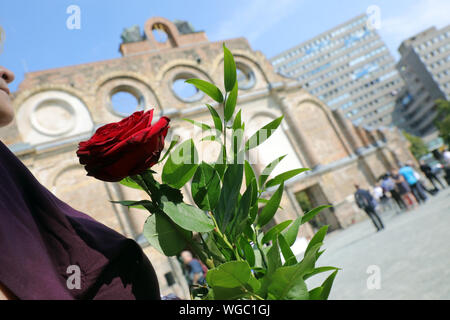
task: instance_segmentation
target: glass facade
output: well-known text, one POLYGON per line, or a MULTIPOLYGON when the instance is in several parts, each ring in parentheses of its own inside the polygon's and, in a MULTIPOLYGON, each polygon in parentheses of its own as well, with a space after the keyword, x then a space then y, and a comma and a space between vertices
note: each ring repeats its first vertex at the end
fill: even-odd
POLYGON ((375 30, 368 27, 367 15, 360 15, 352 20, 282 53, 270 60, 277 72, 286 77, 296 79, 302 83, 304 88, 327 104, 332 109, 339 108, 345 111, 347 117, 357 123, 372 127, 387 126, 392 124, 391 114, 395 104, 396 95, 403 83, 395 67, 395 62, 389 51, 375 30))
POLYGON ((401 55, 401 59, 397 64, 397 68, 406 85, 406 92, 401 100, 398 101, 397 107, 399 115, 398 125, 407 131, 418 136, 434 138, 432 137, 438 134, 433 122, 437 114, 435 100, 440 99, 450 99, 450 25, 440 30, 433 27, 425 30, 410 38, 402 42, 399 51, 401 55))

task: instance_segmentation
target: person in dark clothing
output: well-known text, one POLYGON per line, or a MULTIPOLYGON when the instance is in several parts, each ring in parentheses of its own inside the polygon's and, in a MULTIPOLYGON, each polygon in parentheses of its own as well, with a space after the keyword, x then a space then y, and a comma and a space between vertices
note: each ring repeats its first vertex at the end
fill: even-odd
POLYGON ((385 174, 382 179, 381 186, 383 189, 385 193, 390 193, 391 196, 395 201, 400 209, 400 210, 404 210, 408 209, 400 194, 397 190, 395 181, 388 175, 390 174, 385 174))
POLYGON ((193 257, 190 251, 185 250, 181 254, 181 258, 183 262, 188 280, 188 281, 191 286, 200 285, 205 285, 205 273, 202 266, 201 262, 193 257))
MULTIPOLYGON (((84 213, 76 210, 55 196, 36 179, 30 171, 2 141, 0 143, 0 299, 39 300, 78 300, 82 299, 113 300, 161 299, 156 273, 147 257, 137 243, 100 223, 84 213), (75 285, 69 283, 71 279, 75 279, 75 285)), ((9 124, 14 117, 14 110, 11 103, 7 86, 14 78, 13 73, 0 66, 0 127, 9 124)))
POLYGON ((396 189, 398 193, 407 207, 407 209, 409 209, 418 204, 412 192, 408 184, 403 177, 394 170, 393 171, 392 169, 391 176, 396 185, 396 189))
POLYGON ((422 160, 420 163, 420 169, 433 186, 437 192, 439 189, 436 184, 435 181, 439 183, 443 189, 445 188, 444 184, 440 181, 440 179, 436 176, 432 170, 432 168, 422 160))
POLYGON ((375 201, 369 191, 360 188, 359 185, 355 185, 356 190, 355 195, 355 199, 357 206, 361 209, 363 209, 370 218, 375 226, 377 230, 377 232, 383 230, 384 226, 381 219, 376 212, 375 207, 375 201))

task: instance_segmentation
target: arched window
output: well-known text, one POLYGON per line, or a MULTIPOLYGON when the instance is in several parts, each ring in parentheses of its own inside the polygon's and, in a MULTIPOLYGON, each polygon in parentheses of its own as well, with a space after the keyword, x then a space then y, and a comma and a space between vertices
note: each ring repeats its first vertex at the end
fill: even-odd
POLYGON ((238 85, 239 89, 243 90, 247 90, 250 89, 254 86, 256 82, 255 75, 251 68, 245 64, 241 63, 242 62, 238 62, 236 63, 237 73, 237 77, 238 85))
POLYGON ((110 94, 110 103, 112 111, 117 114, 121 116, 128 116, 134 112, 144 110, 145 100, 142 94, 135 88, 130 86, 122 85, 124 86, 119 86, 113 89, 110 94))
POLYGON ((203 98, 204 94, 200 91, 193 85, 185 82, 187 79, 194 78, 198 77, 192 74, 182 73, 177 75, 173 79, 171 88, 176 97, 184 102, 194 102, 199 100, 203 98))
MULTIPOLYGON (((303 167, 289 139, 281 126, 280 126, 267 140, 255 148, 250 150, 249 155, 249 161, 261 170, 265 168, 270 163, 279 157, 286 155, 284 159, 277 166, 274 170, 271 175, 273 177, 283 172, 303 167)), ((258 130, 275 119, 273 117, 265 114, 264 114, 254 116, 247 124, 246 133, 249 138, 258 130)))

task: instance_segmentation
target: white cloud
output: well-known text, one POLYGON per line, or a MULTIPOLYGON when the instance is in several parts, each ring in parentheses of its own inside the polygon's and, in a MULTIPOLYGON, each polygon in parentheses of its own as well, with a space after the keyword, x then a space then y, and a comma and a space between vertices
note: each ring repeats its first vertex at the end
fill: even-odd
POLYGON ((256 40, 262 36, 265 32, 274 26, 288 15, 292 13, 294 9, 300 5, 302 1, 294 0, 248 0, 246 1, 242 1, 242 5, 238 7, 230 17, 229 19, 223 21, 211 34, 211 39, 219 40, 236 37, 244 36, 251 42, 256 40))
POLYGON ((381 7, 381 28, 379 31, 383 38, 388 44, 392 50, 396 50, 402 41, 432 26, 439 28, 450 24, 450 1, 446 0, 420 0, 408 7, 403 7, 402 11, 399 15, 389 16, 389 12, 384 12, 381 7))

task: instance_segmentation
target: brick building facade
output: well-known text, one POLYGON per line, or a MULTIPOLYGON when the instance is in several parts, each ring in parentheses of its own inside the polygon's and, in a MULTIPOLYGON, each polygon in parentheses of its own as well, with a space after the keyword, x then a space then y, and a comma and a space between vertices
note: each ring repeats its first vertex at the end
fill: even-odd
MULTIPOLYGON (((2 139, 28 167, 39 180, 56 195, 73 207, 92 216, 103 223, 129 237, 140 241, 157 271, 163 295, 172 292, 186 298, 187 288, 177 258, 166 258, 144 243, 141 235, 147 212, 111 204, 109 200, 140 199, 145 197, 139 191, 123 187, 119 184, 102 182, 87 176, 75 153, 79 142, 90 137, 95 129, 106 123, 118 121, 125 116, 114 108, 112 97, 118 93, 132 94, 139 107, 145 109, 154 108, 156 119, 163 114, 172 118, 169 136, 177 134, 183 137, 193 137, 201 155, 207 161, 214 153, 214 146, 199 141, 202 135, 188 123, 180 119, 186 117, 207 123, 211 122, 205 103, 218 107, 210 98, 198 92, 189 97, 180 97, 174 90, 175 81, 190 78, 202 78, 223 87, 223 59, 222 42, 209 42, 204 32, 195 32, 185 25, 157 17, 148 20, 145 25, 144 36, 126 37, 120 47, 122 58, 74 66, 28 73, 13 96, 16 115, 15 122, 0 130, 2 139), (154 30, 163 31, 167 38, 163 41, 156 41, 154 30), (164 276, 170 273, 176 282, 171 285, 169 277, 164 276)), ((313 205, 332 203, 335 207, 323 212, 321 221, 330 225, 332 230, 343 228, 365 217, 357 208, 353 201, 354 183, 369 188, 381 174, 395 167, 397 162, 412 159, 405 140, 395 129, 370 131, 353 125, 338 111, 331 111, 319 100, 304 90, 298 82, 280 76, 261 52, 253 51, 246 39, 238 38, 224 41, 234 55, 239 72, 239 103, 249 136, 273 118, 285 115, 282 126, 270 139, 246 156, 259 159, 254 168, 260 172, 269 162, 282 155, 288 154, 277 168, 278 172, 300 167, 308 167, 314 169, 287 182, 281 205, 284 210, 278 212, 275 218, 277 222, 287 219, 294 219, 303 213, 295 194, 305 192, 313 205)), ((305 224, 299 232, 308 239, 313 233, 313 226, 305 224)), ((187 200, 191 199, 188 187, 183 191, 187 200)))

